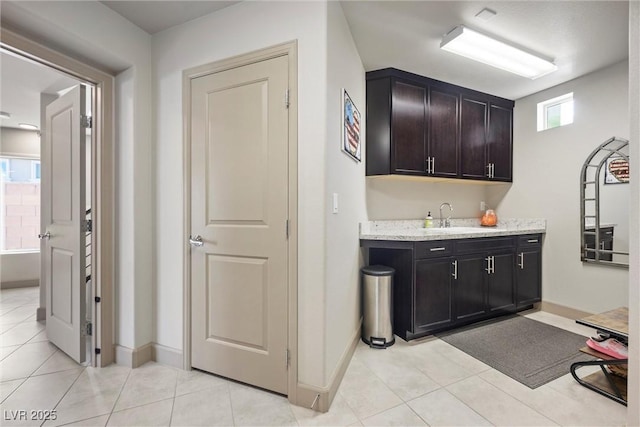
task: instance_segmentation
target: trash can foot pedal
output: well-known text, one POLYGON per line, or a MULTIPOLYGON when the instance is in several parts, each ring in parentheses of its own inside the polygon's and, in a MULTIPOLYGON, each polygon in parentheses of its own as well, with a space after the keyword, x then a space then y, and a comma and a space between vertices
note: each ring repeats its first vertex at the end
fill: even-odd
POLYGON ((369 341, 364 338, 362 338, 363 342, 364 342, 369 345, 370 348, 373 348, 384 349, 394 344, 395 342, 395 336, 391 341, 387 341, 386 338, 380 338, 370 337, 369 341))

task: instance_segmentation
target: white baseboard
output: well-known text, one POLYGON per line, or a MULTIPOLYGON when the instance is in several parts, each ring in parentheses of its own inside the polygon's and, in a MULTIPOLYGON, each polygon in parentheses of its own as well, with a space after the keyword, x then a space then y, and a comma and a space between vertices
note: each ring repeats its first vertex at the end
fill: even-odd
POLYGON ((543 301, 539 303, 540 305, 540 310, 571 319, 578 319, 586 317, 595 314, 580 310, 569 307, 546 301, 543 301))
POLYGON ((180 369, 183 369, 183 351, 168 347, 156 343, 152 343, 152 344, 151 360, 163 365, 172 367, 180 369))
POLYGON ((115 345, 115 363, 124 366, 131 368, 136 368, 152 360, 152 344, 150 343, 135 349, 133 349, 119 345, 115 345))
POLYGON ((0 282, 0 289, 12 289, 16 288, 35 287, 39 287, 39 278, 34 280, 11 281, 6 281, 0 282))
POLYGON ((319 387, 298 383, 295 401, 289 400, 294 405, 313 409, 320 412, 327 412, 331 405, 346 371, 352 358, 361 335, 361 321, 360 324, 352 336, 350 344, 345 350, 338 363, 326 387, 319 387))

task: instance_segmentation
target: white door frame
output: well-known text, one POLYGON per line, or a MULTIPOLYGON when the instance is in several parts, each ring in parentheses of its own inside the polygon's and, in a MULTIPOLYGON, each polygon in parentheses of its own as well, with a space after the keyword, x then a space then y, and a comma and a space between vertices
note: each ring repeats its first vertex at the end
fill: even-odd
MULTIPOLYGON (((114 363, 114 343, 113 282, 115 277, 114 258, 114 187, 113 112, 113 97, 114 79, 112 75, 96 69, 11 31, 1 27, 0 32, 0 46, 8 51, 67 74, 74 78, 95 85, 92 110, 93 122, 91 163, 92 177, 91 182, 93 230, 92 235, 92 282, 95 297, 100 299, 100 303, 95 303, 92 322, 93 326, 92 347, 101 351, 91 356, 92 366, 101 367, 114 363)), ((39 309, 38 318, 44 318, 44 313, 39 309)))
POLYGON ((297 166, 298 150, 297 127, 297 42, 293 41, 260 50, 188 69, 183 72, 183 188, 184 194, 183 265, 183 366, 185 370, 191 370, 191 248, 188 242, 191 231, 191 118, 191 80, 206 75, 285 55, 289 56, 289 146, 288 151, 289 183, 288 206, 289 226, 288 273, 288 348, 290 352, 290 363, 288 371, 288 399, 295 403, 296 398, 298 375, 298 338, 298 315, 297 311, 298 285, 297 275, 298 271, 297 237, 298 223, 297 209, 298 197, 298 173, 297 166))

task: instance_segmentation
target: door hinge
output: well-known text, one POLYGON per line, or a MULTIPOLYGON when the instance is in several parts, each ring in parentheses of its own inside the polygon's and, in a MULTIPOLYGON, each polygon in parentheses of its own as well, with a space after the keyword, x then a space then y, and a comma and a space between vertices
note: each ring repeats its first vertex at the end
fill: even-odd
POLYGON ((85 322, 84 327, 84 335, 87 336, 92 336, 92 323, 90 322, 85 322))
POLYGON ((95 354, 101 354, 101 349, 99 348, 95 348, 95 354))
POLYGON ((289 99, 290 91, 288 88, 285 93, 285 106, 288 110, 290 103, 289 99))
POLYGON ((81 115, 81 127, 84 128, 88 128, 88 129, 92 128, 92 118, 91 116, 81 115))
POLYGON ((101 301, 101 297, 97 296, 94 299, 95 303, 100 303, 101 301))
POLYGON ((288 349, 286 349, 286 361, 285 365, 287 369, 288 368, 290 364, 290 350, 288 349))
POLYGON ((81 223, 81 231, 87 233, 91 233, 92 231, 92 220, 83 220, 81 223))
POLYGON ((286 229, 286 237, 288 240, 290 233, 290 222, 287 218, 285 227, 286 229))

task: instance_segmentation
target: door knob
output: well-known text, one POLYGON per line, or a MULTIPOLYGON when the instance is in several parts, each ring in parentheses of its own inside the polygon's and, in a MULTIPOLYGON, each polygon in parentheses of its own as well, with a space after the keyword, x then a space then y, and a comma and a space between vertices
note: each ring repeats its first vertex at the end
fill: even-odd
POLYGON ((204 243, 202 238, 200 235, 196 235, 195 237, 190 236, 189 239, 189 244, 194 247, 200 247, 204 245, 204 243))
POLYGON ((49 231, 48 231, 44 234, 38 234, 38 238, 42 240, 45 239, 50 239, 51 237, 51 235, 49 231))

